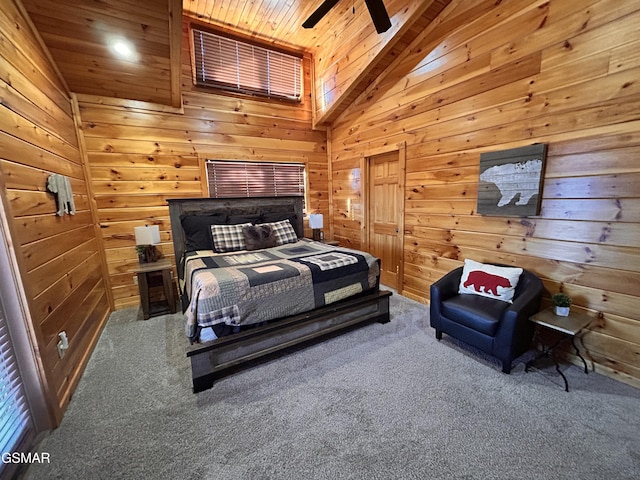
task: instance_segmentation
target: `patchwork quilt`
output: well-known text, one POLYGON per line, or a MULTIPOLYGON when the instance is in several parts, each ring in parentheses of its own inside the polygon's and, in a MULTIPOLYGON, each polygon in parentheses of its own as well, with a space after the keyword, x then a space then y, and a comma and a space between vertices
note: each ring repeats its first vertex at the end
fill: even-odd
POLYGON ((232 326, 248 325, 309 311, 338 301, 376 287, 379 275, 379 260, 368 253, 324 244, 301 238, 299 242, 261 250, 218 253, 210 251, 188 252, 185 257, 183 274, 180 281, 180 287, 190 300, 186 313, 186 333, 192 342, 197 340, 201 328, 223 323, 232 326))

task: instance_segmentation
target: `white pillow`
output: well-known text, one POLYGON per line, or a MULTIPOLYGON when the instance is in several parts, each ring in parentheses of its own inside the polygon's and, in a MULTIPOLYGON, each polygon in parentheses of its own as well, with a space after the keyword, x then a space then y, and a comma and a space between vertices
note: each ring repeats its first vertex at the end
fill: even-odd
POLYGON ((469 259, 465 259, 462 276, 460 281, 459 290, 459 294, 474 294, 500 300, 511 303, 519 278, 523 271, 523 268, 501 267, 487 264, 483 264, 469 259))

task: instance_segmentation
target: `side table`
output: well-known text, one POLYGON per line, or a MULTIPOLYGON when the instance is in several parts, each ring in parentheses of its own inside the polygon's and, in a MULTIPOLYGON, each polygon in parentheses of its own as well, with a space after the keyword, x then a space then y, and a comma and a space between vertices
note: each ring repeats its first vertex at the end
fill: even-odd
POLYGON ((327 245, 334 246, 339 246, 339 242, 335 240, 321 240, 321 242, 327 245))
POLYGON ((143 316, 146 321, 151 316, 166 313, 176 313, 176 304, 172 276, 172 266, 170 260, 162 259, 156 262, 142 263, 134 271, 137 276, 143 316), (166 306, 156 304, 157 302, 151 302, 151 295, 150 286, 159 285, 158 277, 161 277, 161 281, 166 302, 166 306))
POLYGON ((569 392, 568 381, 566 376, 562 373, 555 353, 555 349, 564 342, 570 340, 576 354, 582 361, 584 365, 584 371, 588 374, 588 369, 586 361, 582 356, 575 340, 579 335, 591 322, 592 318, 584 314, 571 312, 567 317, 557 316, 554 312, 552 307, 539 312, 528 319, 537 325, 536 338, 539 338, 538 332, 540 328, 545 328, 561 334, 558 340, 552 346, 547 346, 542 342, 543 348, 542 352, 533 359, 528 361, 525 366, 525 372, 529 371, 533 364, 541 358, 547 356, 551 356, 555 364, 555 368, 559 375, 563 378, 565 386, 565 391, 569 392))
POLYGON ((315 240, 317 241, 324 244, 332 246, 339 246, 339 241, 335 240, 324 239, 320 240, 315 240))

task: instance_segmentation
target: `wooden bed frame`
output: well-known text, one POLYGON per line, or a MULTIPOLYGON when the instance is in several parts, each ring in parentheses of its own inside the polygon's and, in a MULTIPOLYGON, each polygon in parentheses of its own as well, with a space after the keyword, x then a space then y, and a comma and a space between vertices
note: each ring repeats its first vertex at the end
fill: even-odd
MULTIPOLYGON (((214 381, 258 359, 295 346, 315 341, 325 336, 363 324, 376 321, 382 323, 389 323, 389 299, 391 292, 376 289, 372 291, 308 312, 271 321, 263 325, 203 343, 190 346, 187 350, 187 355, 191 360, 193 388, 194 393, 212 388, 214 381)), ((185 237, 180 218, 185 215, 222 213, 232 215, 258 215, 266 213, 295 217, 294 228, 299 238, 303 238, 303 210, 302 197, 215 199, 211 198, 177 199, 168 199, 176 263, 179 265, 185 249, 185 237)))

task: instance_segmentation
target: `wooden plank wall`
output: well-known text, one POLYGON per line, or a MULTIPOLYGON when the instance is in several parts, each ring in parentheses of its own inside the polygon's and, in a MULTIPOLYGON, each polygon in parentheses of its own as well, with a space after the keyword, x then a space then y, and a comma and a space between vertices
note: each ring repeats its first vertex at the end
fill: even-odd
POLYGON ((305 74, 307 95, 303 104, 298 106, 285 103, 276 103, 217 94, 213 90, 198 89, 192 86, 187 24, 185 20, 183 44, 183 108, 178 110, 153 104, 79 95, 83 134, 87 148, 93 186, 109 269, 109 278, 116 309, 139 305, 138 289, 134 284, 132 271, 137 264, 133 231, 136 225, 159 224, 162 241, 159 249, 174 262, 167 198, 207 196, 207 189, 202 167, 206 158, 294 162, 305 162, 309 181, 309 211, 328 214, 326 132, 311 130, 310 75, 308 63, 305 74))
POLYGON ((431 283, 469 258, 523 266, 539 274, 550 293, 563 289, 574 298, 576 309, 597 317, 583 341, 597 369, 638 385, 640 381, 640 149, 640 30, 640 1, 592 0, 577 2, 569 0, 453 1, 441 16, 401 58, 331 126, 331 158, 334 234, 339 241, 361 247, 363 209, 360 165, 363 157, 386 146, 406 142, 405 238, 403 291, 408 297, 427 302, 431 283), (480 153, 538 143, 550 144, 539 218, 481 217, 476 211, 480 153))
POLYGON ((33 329, 54 425, 58 424, 110 310, 102 272, 99 246, 97 240, 70 97, 25 17, 14 1, 3 2, 0 12, 0 94, 0 192, 9 208, 8 216, 29 306, 33 329), (56 198, 46 191, 47 178, 52 172, 70 177, 76 210, 76 215, 56 216, 56 198), (70 347, 63 359, 59 358, 56 346, 60 331, 66 331, 70 347))
POLYGON ((333 111, 349 98, 350 91, 358 86, 379 58, 385 55, 411 25, 427 8, 440 7, 440 2, 407 2, 403 0, 386 0, 385 6, 389 15, 393 20, 392 25, 386 32, 379 34, 375 31, 369 12, 364 4, 358 6, 342 4, 333 8, 346 10, 350 12, 338 22, 327 25, 320 35, 313 50, 314 54, 315 89, 316 107, 314 114, 314 122, 319 125, 330 120, 333 111))

